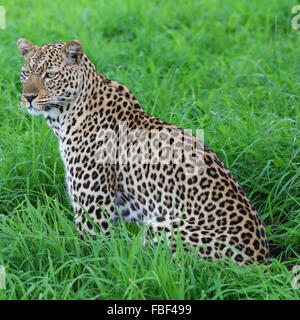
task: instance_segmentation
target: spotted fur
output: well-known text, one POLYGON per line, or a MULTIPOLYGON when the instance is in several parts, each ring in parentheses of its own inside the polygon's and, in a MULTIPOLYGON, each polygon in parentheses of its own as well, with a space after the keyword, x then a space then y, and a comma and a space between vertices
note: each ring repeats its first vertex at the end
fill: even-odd
POLYGON ((97 71, 94 65, 83 52, 81 44, 77 41, 51 43, 38 47, 23 39, 19 39, 18 45, 25 59, 25 63, 21 70, 21 80, 23 84, 22 102, 32 115, 42 114, 59 139, 60 153, 65 165, 67 188, 74 208, 76 225, 82 236, 87 232, 93 235, 98 231, 94 229, 95 225, 100 227, 104 234, 109 234, 109 221, 118 221, 121 215, 125 221, 146 225, 148 230, 156 239, 163 233, 174 251, 177 245, 174 239, 178 234, 186 247, 194 246, 202 258, 219 259, 224 256, 241 265, 251 262, 268 262, 269 256, 268 244, 264 226, 257 212, 234 177, 215 153, 193 135, 174 125, 164 122, 145 113, 136 99, 125 86, 107 79, 97 71), (126 132, 126 139, 119 135, 121 131, 126 132), (121 148, 131 151, 122 154, 121 148), (172 154, 171 161, 166 154, 172 154), (146 156, 147 161, 143 161, 142 156, 146 156))

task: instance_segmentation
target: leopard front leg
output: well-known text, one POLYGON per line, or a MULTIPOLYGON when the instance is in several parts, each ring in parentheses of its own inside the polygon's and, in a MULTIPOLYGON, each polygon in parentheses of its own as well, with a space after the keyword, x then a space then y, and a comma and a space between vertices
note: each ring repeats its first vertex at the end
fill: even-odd
MULTIPOLYGON (((108 194, 105 198, 105 202, 101 204, 101 202, 95 201, 92 202, 88 205, 83 206, 81 203, 75 204, 76 209, 75 216, 75 222, 78 230, 81 236, 85 239, 84 233, 87 232, 92 236, 94 236, 100 232, 106 235, 109 234, 109 225, 111 217, 115 215, 114 201, 114 197, 108 194)), ((89 196, 86 197, 89 198, 89 196)))
POLYGON ((75 222, 78 230, 82 238, 86 239, 85 232, 93 236, 99 233, 109 234, 110 227, 109 224, 114 217, 116 212, 115 205, 115 172, 113 166, 97 166, 97 171, 90 170, 89 173, 72 177, 72 179, 68 179, 69 191, 72 200, 75 213, 75 222), (82 181, 82 177, 86 177, 86 181, 82 181))

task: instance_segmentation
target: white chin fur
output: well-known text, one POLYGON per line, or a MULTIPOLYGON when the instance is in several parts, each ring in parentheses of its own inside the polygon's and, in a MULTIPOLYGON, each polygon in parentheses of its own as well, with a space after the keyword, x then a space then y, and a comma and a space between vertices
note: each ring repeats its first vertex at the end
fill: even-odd
POLYGON ((44 114, 44 111, 43 110, 39 110, 33 107, 30 107, 27 109, 30 114, 33 115, 40 115, 44 114))

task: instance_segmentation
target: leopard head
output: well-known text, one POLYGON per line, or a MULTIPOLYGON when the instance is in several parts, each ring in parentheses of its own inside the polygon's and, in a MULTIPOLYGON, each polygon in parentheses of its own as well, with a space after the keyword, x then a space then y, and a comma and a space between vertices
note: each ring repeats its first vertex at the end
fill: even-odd
POLYGON ((82 64, 83 50, 79 41, 73 40, 66 43, 62 42, 51 43, 40 47, 32 44, 27 39, 18 39, 17 44, 25 60, 25 64, 21 67, 20 77, 23 87, 21 102, 27 109, 29 113, 36 115, 43 114, 53 108, 63 108, 68 104, 75 100, 79 92, 82 79, 81 62, 82 64))

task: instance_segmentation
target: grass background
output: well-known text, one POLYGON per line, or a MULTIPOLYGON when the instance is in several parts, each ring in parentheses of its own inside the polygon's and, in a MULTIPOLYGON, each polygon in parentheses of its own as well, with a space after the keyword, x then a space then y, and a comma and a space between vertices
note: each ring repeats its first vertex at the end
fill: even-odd
POLYGON ((0 299, 300 299, 300 290, 292 287, 292 266, 300 265, 299 118, 300 53, 299 48, 300 30, 293 30, 291 9, 297 2, 276 0, 268 1, 175 0, 153 1, 126 0, 96 1, 39 1, 15 0, 1 3, 6 9, 6 30, 0 30, 0 265, 6 266, 6 290, 0 290, 0 299), (272 265, 266 267, 263 274, 261 265, 242 269, 229 262, 225 264, 203 261, 178 249, 178 260, 173 260, 169 249, 161 244, 154 248, 141 247, 139 230, 123 224, 113 228, 111 239, 101 237, 92 243, 81 241, 76 231, 65 188, 63 164, 60 159, 56 139, 42 117, 31 117, 19 107, 20 82, 18 74, 23 61, 16 45, 16 39, 23 37, 38 45, 49 42, 79 39, 88 55, 102 74, 124 84, 133 91, 146 112, 186 128, 205 128, 205 141, 219 156, 235 175, 260 213, 266 226, 271 250, 272 265))

